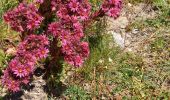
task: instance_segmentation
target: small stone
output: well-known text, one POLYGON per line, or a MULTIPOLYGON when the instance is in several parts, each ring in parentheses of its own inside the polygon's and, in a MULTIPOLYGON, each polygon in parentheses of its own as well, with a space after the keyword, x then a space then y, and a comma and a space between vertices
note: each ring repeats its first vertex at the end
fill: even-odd
POLYGON ((133 29, 132 32, 134 34, 136 34, 140 31, 137 29, 133 29))

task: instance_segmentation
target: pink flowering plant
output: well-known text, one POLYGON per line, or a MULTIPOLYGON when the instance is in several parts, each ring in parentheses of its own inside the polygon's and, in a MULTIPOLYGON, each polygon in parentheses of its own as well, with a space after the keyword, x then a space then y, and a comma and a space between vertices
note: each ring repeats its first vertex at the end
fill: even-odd
POLYGON ((4 18, 5 22, 9 24, 12 30, 16 31, 20 34, 21 40, 17 48, 16 56, 10 61, 8 66, 4 72, 4 74, 2 77, 2 83, 9 91, 16 92, 20 90, 22 84, 28 84, 36 68, 36 64, 41 62, 42 60, 48 62, 46 65, 47 67, 47 72, 50 72, 52 66, 56 67, 60 67, 59 63, 58 63, 60 59, 62 59, 69 64, 73 66, 78 67, 82 66, 83 62, 87 59, 90 53, 89 48, 88 42, 82 41, 85 36, 84 32, 88 27, 91 24, 98 18, 105 16, 109 16, 115 18, 119 16, 122 5, 122 0, 103 0, 100 9, 94 12, 93 13, 91 3, 87 0, 36 0, 30 4, 25 0, 20 0, 19 4, 16 8, 9 10, 5 15, 4 13, 4 18))

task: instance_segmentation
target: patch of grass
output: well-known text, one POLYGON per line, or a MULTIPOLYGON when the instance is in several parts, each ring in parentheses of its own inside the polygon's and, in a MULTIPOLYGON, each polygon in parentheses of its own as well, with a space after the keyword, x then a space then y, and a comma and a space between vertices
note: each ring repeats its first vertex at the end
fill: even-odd
POLYGON ((73 86, 69 86, 65 92, 64 95, 68 97, 69 97, 70 100, 90 100, 90 98, 88 94, 87 94, 85 90, 84 91, 81 87, 74 85, 73 86))
MULTIPOLYGON (((163 59, 164 63, 155 63, 157 67, 151 66, 154 68, 151 68, 144 64, 143 58, 141 58, 141 56, 131 53, 122 53, 120 49, 116 47, 112 48, 105 44, 103 48, 97 49, 92 49, 90 58, 86 63, 84 67, 78 70, 78 74, 84 79, 86 83, 93 83, 92 86, 90 95, 93 97, 99 98, 100 96, 104 96, 108 99, 118 95, 122 98, 133 99, 148 99, 146 98, 154 99, 163 98, 167 99, 168 95, 169 97, 168 90, 164 90, 161 86, 165 83, 166 83, 167 78, 165 77, 169 76, 168 60, 169 54, 168 54, 166 60, 164 57, 163 59), (109 62, 109 58, 113 60, 109 62), (109 87, 111 90, 107 89, 109 87)), ((160 38, 159 38, 153 42, 153 46, 157 47, 157 45, 161 45, 158 43, 164 41, 160 38)), ((109 37, 102 36, 105 37, 104 42, 108 41, 110 37, 108 36, 109 37)), ((79 83, 79 86, 83 87, 83 85, 79 83)), ((161 57, 159 54, 158 58, 161 57)))
POLYGON ((92 75, 90 74, 93 69, 96 68, 97 72, 97 73, 101 73, 99 72, 106 69, 103 67, 111 64, 111 60, 110 62, 109 59, 112 60, 114 60, 116 55, 120 52, 120 48, 118 47, 113 48, 113 39, 111 35, 106 35, 106 34, 101 37, 103 38, 98 40, 100 40, 98 44, 96 43, 98 42, 93 42, 97 44, 97 48, 96 46, 91 46, 91 50, 90 51, 91 53, 89 59, 87 59, 87 61, 85 63, 84 67, 82 67, 82 70, 81 68, 80 73, 85 73, 83 74, 88 76, 86 77, 91 77, 92 75))
POLYGON ((170 54, 170 49, 169 51, 170 44, 170 40, 169 42, 170 37, 166 35, 163 33, 159 34, 158 34, 152 42, 151 41, 150 48, 149 47, 148 50, 150 57, 150 68, 148 65, 146 68, 147 71, 146 74, 147 75, 146 78, 150 83, 151 84, 147 86, 151 86, 155 92, 154 95, 156 95, 156 98, 159 98, 168 99, 170 95, 169 93, 170 93, 169 89, 168 89, 170 77, 169 78, 170 72, 170 54))
POLYGON ((152 3, 157 6, 163 6, 167 5, 167 4, 169 0, 150 0, 151 2, 152 3))
POLYGON ((170 6, 166 6, 160 9, 160 14, 154 19, 147 19, 144 24, 147 26, 159 28, 162 27, 169 27, 170 26, 169 21, 170 23, 169 15, 170 17, 170 6))
POLYGON ((160 37, 156 38, 153 42, 152 44, 151 42, 151 50, 154 51, 162 51, 164 48, 166 44, 166 42, 164 38, 163 37, 160 37))
MULTIPOLYGON (((135 97, 135 95, 138 95, 138 97, 145 95, 144 89, 143 91, 141 91, 146 85, 143 81, 142 83, 144 71, 143 68, 143 63, 142 58, 131 53, 123 53, 119 47, 115 47, 114 44, 109 43, 113 43, 113 39, 111 35, 104 35, 102 41, 100 41, 102 45, 102 46, 91 48, 91 54, 89 58, 83 67, 77 70, 78 75, 82 77, 78 79, 81 79, 85 81, 85 83, 94 83, 90 85, 93 87, 88 91, 91 91, 90 96, 93 97, 100 98, 100 96, 104 97, 108 99, 112 99, 114 95, 121 95, 121 97, 126 96, 129 94, 131 97, 135 97), (107 88, 110 87, 109 89, 107 88)), ((79 84, 79 86, 83 87, 83 84, 79 84)), ((76 82, 71 83, 76 85, 76 82)), ((79 81, 77 80, 75 79, 75 81, 79 81)))
POLYGON ((148 25, 152 27, 153 27, 153 26, 157 28, 162 27, 168 27, 170 24, 169 25, 170 19, 169 21, 170 11, 170 6, 167 2, 169 1, 165 0, 155 0, 153 4, 154 5, 155 5, 159 12, 159 14, 156 18, 152 19, 148 19, 144 22, 146 22, 146 25, 148 25))
POLYGON ((117 58, 115 62, 115 65, 112 65, 117 69, 114 72, 114 76, 116 77, 112 77, 113 83, 116 84, 116 87, 112 89, 113 94, 118 95, 130 97, 134 97, 138 95, 139 96, 144 95, 143 91, 142 90, 146 84, 142 83, 144 70, 143 69, 143 62, 141 57, 140 59, 140 57, 130 53, 121 53, 117 58))
POLYGON ((148 4, 152 4, 156 6, 161 6, 165 5, 170 1, 168 0, 126 0, 123 2, 128 3, 134 4, 143 3, 148 4))
MULTIPOLYGON (((169 87, 169 83, 170 77, 169 79, 170 67, 169 69, 170 63, 170 49, 169 51, 170 43, 170 35, 168 30, 169 28, 169 9, 170 7, 168 5, 159 3, 159 14, 156 18, 152 19, 148 19, 144 21, 141 21, 133 23, 132 24, 131 28, 137 28, 141 31, 145 30, 145 32, 147 28, 152 29, 152 33, 154 34, 150 39, 148 43, 148 48, 141 52, 144 54, 149 56, 145 56, 141 59, 144 59, 143 71, 141 71, 143 76, 142 80, 137 78, 138 81, 136 82, 140 83, 140 84, 142 88, 137 87, 139 88, 134 89, 135 91, 139 89, 140 89, 140 92, 133 92, 131 91, 131 96, 128 96, 132 99, 149 99, 147 98, 154 99, 163 99, 168 100, 170 96, 170 92, 168 88, 169 87), (133 96, 132 94, 136 93, 133 96)), ((120 86, 113 91, 121 91, 120 86)), ((134 86, 134 81, 132 81, 132 82, 134 86)), ((131 72, 130 70, 130 75, 132 75, 131 72)), ((128 98, 126 95, 125 98, 128 98)), ((125 72, 127 71, 123 71, 121 72, 125 72)), ((131 85, 127 85, 125 86, 129 86, 131 85)), ((119 79, 121 78, 116 78, 119 79)))
POLYGON ((158 9, 156 10, 157 16, 154 17, 156 18, 152 18, 144 20, 137 20, 134 22, 130 24, 126 27, 126 31, 128 32, 134 29, 135 28, 139 29, 141 31, 144 29, 149 28, 153 30, 154 30, 155 33, 157 33, 165 29, 169 29, 168 28, 166 28, 170 26, 169 22, 170 24, 170 18, 169 20, 170 12, 170 5, 166 3, 169 1, 163 0, 153 0, 151 4, 153 6, 151 7, 155 7, 152 9, 158 9), (161 2, 163 3, 160 3, 161 2))

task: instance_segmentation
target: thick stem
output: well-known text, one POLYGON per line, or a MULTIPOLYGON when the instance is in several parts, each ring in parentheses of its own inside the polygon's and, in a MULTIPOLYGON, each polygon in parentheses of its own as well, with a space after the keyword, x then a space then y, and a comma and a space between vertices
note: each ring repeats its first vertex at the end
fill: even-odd
POLYGON ((61 71, 62 66, 61 66, 59 62, 61 56, 60 53, 61 55, 60 49, 61 48, 57 47, 57 40, 55 37, 52 42, 51 40, 50 47, 50 53, 51 57, 47 65, 47 66, 46 70, 47 68, 46 73, 44 77, 46 79, 48 79, 51 74, 55 71, 55 73, 60 73, 61 71))
MULTIPOLYGON (((50 51, 51 58, 48 63, 47 67, 47 71, 45 76, 47 79, 52 72, 54 67, 55 67, 57 73, 58 72, 59 72, 61 65, 60 66, 58 62, 59 60, 61 55, 59 54, 61 54, 60 49, 61 48, 57 47, 57 38, 53 38, 53 39, 50 43, 50 47, 49 51, 50 51)), ((42 27, 46 32, 48 29, 48 23, 49 25, 52 21, 50 20, 53 19, 53 12, 51 10, 51 0, 44 0, 44 2, 40 5, 39 12, 44 18, 44 20, 42 24, 43 24, 43 27, 42 27)))
POLYGON ((54 38, 50 46, 50 54, 52 58, 51 59, 50 63, 48 67, 53 67, 51 66, 58 67, 59 67, 58 63, 56 62, 59 61, 60 55, 61 54, 60 49, 61 48, 57 47, 57 40, 58 39, 54 38))

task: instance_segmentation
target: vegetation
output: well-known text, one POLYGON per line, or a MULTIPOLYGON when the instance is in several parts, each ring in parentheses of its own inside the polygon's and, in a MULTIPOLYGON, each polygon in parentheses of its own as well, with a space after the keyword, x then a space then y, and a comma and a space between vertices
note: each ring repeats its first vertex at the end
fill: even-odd
MULTIPOLYGON (((125 0, 125 3, 137 4, 141 2, 151 4, 157 8, 159 15, 152 19, 147 19, 143 21, 137 21, 129 25, 130 29, 127 30, 131 30, 136 27, 142 31, 147 28, 153 29, 152 30, 153 35, 147 40, 148 49, 142 48, 142 53, 137 54, 132 52, 126 52, 119 47, 117 47, 113 41, 113 37, 105 31, 106 25, 106 18, 100 19, 99 23, 94 23, 90 28, 86 30, 87 38, 86 38, 90 45, 90 56, 87 60, 83 66, 77 69, 72 69, 71 66, 64 63, 62 73, 50 77, 48 82, 52 82, 52 87, 57 87, 59 82, 63 81, 67 85, 66 89, 62 95, 68 99, 75 100, 105 99, 113 99, 121 100, 119 99, 128 100, 146 100, 150 99, 157 100, 170 100, 170 93, 169 89, 170 83, 170 38, 169 26, 170 18, 169 20, 170 12, 170 7, 168 1, 162 0, 125 0), (91 31, 96 34, 87 34, 91 31), (71 71, 74 74, 68 75, 71 71)), ((10 47, 8 43, 7 45, 5 41, 6 39, 10 40, 11 34, 16 32, 11 31, 6 24, 4 24, 1 16, 0 23, 0 28, 3 30, 0 30, 0 41, 2 41, 0 44, 0 69, 2 75, 2 70, 6 67, 9 60, 11 56, 6 54, 5 49, 10 47)), ((16 3, 0 3, 0 7, 3 4, 2 8, 0 8, 0 15, 2 15, 6 10, 12 8, 16 3)), ((96 3, 93 9, 95 11, 99 4, 98 0, 91 0, 92 3, 96 3)), ((12 40, 13 44, 17 45, 18 41, 17 40, 12 40)), ((4 1, 12 2, 12 0, 4 0, 4 1)), ((17 37, 15 33, 13 37, 17 37)))

